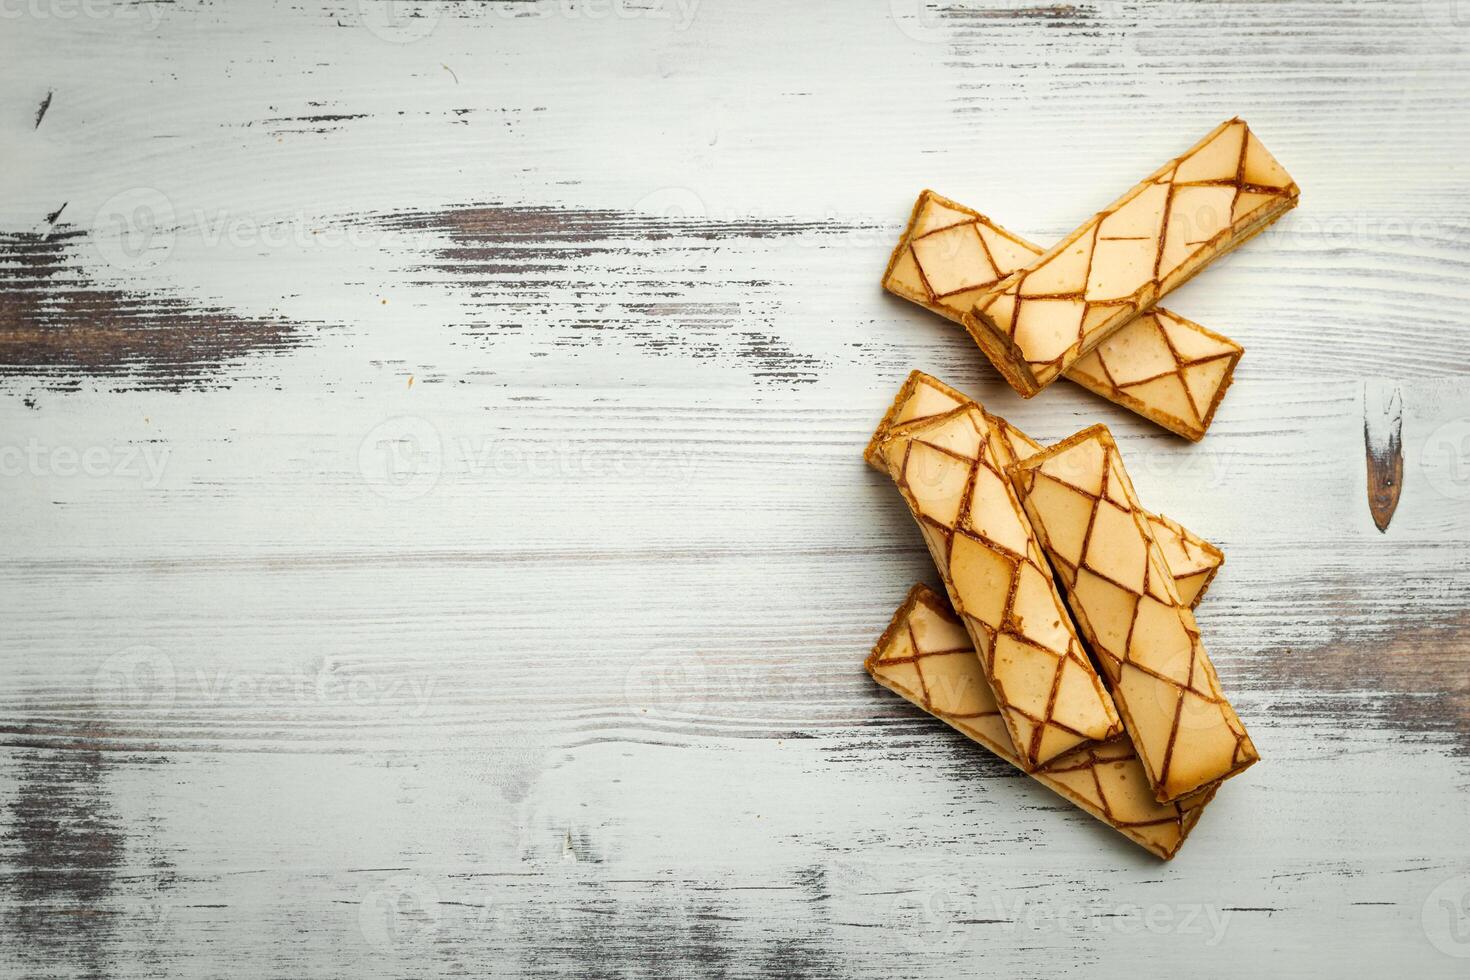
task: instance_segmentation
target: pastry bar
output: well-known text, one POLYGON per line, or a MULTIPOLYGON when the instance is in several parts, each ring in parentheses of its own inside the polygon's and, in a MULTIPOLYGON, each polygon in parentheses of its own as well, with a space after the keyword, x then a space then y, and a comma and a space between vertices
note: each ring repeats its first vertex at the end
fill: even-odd
POLYGON ((1096 348, 1079 358, 1065 371, 1066 378, 1192 441, 1202 440, 1229 385, 1244 349, 1231 340, 1168 311, 1156 308, 1135 318, 1104 339, 1096 348))
MULTIPOLYGON (((1011 764, 1023 769, 966 633, 941 596, 921 585, 914 587, 864 664, 874 680, 977 742, 1011 764)), ((1030 774, 1034 779, 1166 861, 1177 853, 1214 793, 1213 788, 1177 803, 1161 804, 1154 800, 1137 754, 1126 737, 1070 751, 1030 774)))
MULTIPOLYGON (((1186 438, 1197 441, 1205 435, 1244 349, 1233 341, 1160 307, 1126 324, 1062 373, 1066 378, 1186 438)), ((959 323, 985 289, 1037 258, 1043 250, 1003 229, 978 212, 927 190, 922 191, 883 278, 884 289, 959 323)))
MULTIPOLYGON (((1196 606, 1225 559, 1218 548, 1166 517, 1144 511, 1144 516, 1151 524, 1183 600, 1191 606, 1196 606)), ((877 449, 894 425, 940 415, 974 400, 927 374, 914 370, 908 377, 865 451, 865 460, 885 475, 888 470, 877 449)), ((1000 436, 993 444, 1003 469, 1011 463, 1041 451, 1041 445, 1000 417, 986 413, 987 421, 1000 436)))
POLYGON ((1038 258, 978 295, 964 325, 1011 385, 1026 398, 1035 395, 1110 335, 1208 265, 1215 258, 1254 236, 1297 203, 1299 188, 1241 119, 1225 122, 1183 155, 1172 160, 1038 258))
POLYGON ((919 525, 955 608, 969 631, 1023 766, 1030 769, 1084 743, 1104 740, 1123 732, 1118 713, 1078 638, 1037 540, 992 448, 990 431, 980 407, 973 402, 936 417, 894 427, 879 448, 889 471, 919 525))
POLYGON ((1155 539, 1162 551, 1182 601, 1192 609, 1197 607, 1205 591, 1224 561, 1223 553, 1216 546, 1202 539, 1165 515, 1142 511, 1142 516, 1151 526, 1155 539))
MULTIPOLYGON (((1192 608, 1198 604, 1210 582, 1225 560, 1222 551, 1166 517, 1140 509, 1140 514, 1150 525, 1166 559, 1166 566, 1172 575, 1183 602, 1192 608)), ((987 414, 987 419, 1000 438, 995 443, 998 458, 1005 469, 1020 459, 1031 457, 1045 448, 1002 418, 987 414)))
POLYGON ((1143 518, 1116 446, 1107 428, 1098 424, 1011 466, 1008 471, 1069 598, 1077 622, 1109 680, 1114 697, 1159 801, 1168 802, 1239 773, 1259 759, 1254 745, 1220 689, 1218 678, 1201 642, 1194 616, 1182 601, 1150 523, 1143 518))

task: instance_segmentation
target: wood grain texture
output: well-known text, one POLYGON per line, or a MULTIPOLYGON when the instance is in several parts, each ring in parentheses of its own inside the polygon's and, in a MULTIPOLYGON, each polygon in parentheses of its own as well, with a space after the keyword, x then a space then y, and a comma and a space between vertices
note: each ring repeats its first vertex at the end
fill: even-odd
POLYGON ((875 5, 276 2, 224 5, 182 1, 10 8, 0 33, 0 541, 0 974, 20 976, 1133 976, 1141 961, 1157 972, 1463 976, 1470 876, 1466 602, 1470 581, 1470 195, 1466 168, 1470 22, 1454 2, 875 5), (915 366, 977 395, 1040 439, 1107 421, 1143 500, 1217 542, 1230 557, 1197 614, 1222 680, 1265 760, 1225 788, 1167 870, 870 683, 860 662, 910 583, 937 580, 900 501, 859 455, 895 388, 915 366), (1249 352, 1205 442, 1190 446, 1080 390, 1016 399, 954 329, 877 286, 913 195, 931 185, 1052 241, 1197 134, 1240 113, 1303 185, 1301 208, 1170 298, 1181 313, 1240 339, 1249 352), (1403 479, 1386 533, 1365 504, 1365 389, 1398 391, 1403 479), (1014 158, 980 149, 1025 139, 1014 158))

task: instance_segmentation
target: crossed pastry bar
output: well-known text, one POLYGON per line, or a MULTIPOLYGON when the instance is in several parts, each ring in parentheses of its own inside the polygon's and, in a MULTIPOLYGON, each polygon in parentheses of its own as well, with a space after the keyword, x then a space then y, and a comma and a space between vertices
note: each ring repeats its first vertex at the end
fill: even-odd
POLYGON ((1076 620, 1110 682, 1113 695, 1159 801, 1166 803, 1237 774, 1259 759, 1249 735, 1223 694, 1189 607, 1181 598, 1162 551, 1144 515, 1107 427, 1095 425, 1011 466, 1008 471, 1056 572, 1066 588, 1076 620))
POLYGON ((966 329, 1014 389, 1027 398, 1037 394, 1108 337, 1217 258, 1257 234, 1298 202, 1298 185, 1238 117, 1220 125, 1186 153, 1170 161, 1042 255, 976 295, 971 311, 962 318, 966 329))
POLYGON ((992 447, 993 434, 979 406, 970 402, 939 416, 903 424, 890 430, 879 451, 921 531, 943 579, 954 608, 969 631, 1022 764, 1028 770, 1084 743, 1109 739, 1123 731, 1118 714, 1078 638, 1036 538, 992 447))
MULTIPOLYGON (((1191 606, 1197 605, 1224 561, 1224 555, 1217 547, 1163 515, 1142 511, 1163 551, 1181 597, 1191 606)), ((879 447, 895 426, 938 416, 971 402, 969 397, 926 373, 916 370, 911 372, 876 430, 864 453, 865 460, 875 469, 887 475, 887 468, 879 454, 879 447)), ((1041 451, 1042 445, 1001 417, 986 412, 987 422, 1001 438, 991 441, 1003 468, 1041 451)))
MULTIPOLYGON (((1244 350, 1239 344, 1158 306, 1127 323, 1062 373, 1067 379, 1195 442, 1204 437, 1244 350)), ((981 213, 925 189, 916 202, 907 225, 891 257, 883 279, 883 288, 960 324, 983 291, 1042 255, 1042 249, 999 226, 981 213)))
MULTIPOLYGON (((1189 610, 1223 557, 1218 550, 1175 523, 1141 510, 1106 429, 1097 425, 1048 450, 939 380, 916 371, 906 380, 864 454, 869 463, 893 474, 921 528, 959 611, 957 621, 936 597, 908 600, 866 665, 876 680, 979 741, 1121 831, 1139 821, 1156 828, 1136 841, 1165 858, 1173 854, 1220 783, 1256 761, 1254 745, 1221 693, 1189 610), (998 623, 1023 634, 1028 610, 1016 608, 1018 577, 994 559, 1006 553, 986 532, 997 508, 975 488, 978 473, 1000 467, 1023 499, 1032 530, 1067 589, 1083 635, 1094 646, 1129 730, 1127 736, 1077 744, 1043 759, 1020 753, 1008 712, 1020 706, 1035 723, 1038 682, 1018 687, 1012 683, 1015 664, 1001 664, 1000 686, 996 686, 998 623), (935 617, 964 624, 973 642, 935 644, 912 632, 893 638, 920 606, 933 634, 935 617), (1140 796, 1149 803, 1124 818, 1104 793, 1107 779, 1127 768, 1132 780, 1126 799, 1140 796), (977 538, 993 556, 976 550, 954 534, 977 505, 985 512, 977 538), (1092 490, 1085 520, 1081 508, 1058 509, 1053 482, 1070 493, 1092 490), (1059 787, 1054 777, 1066 770, 1091 788, 1083 800, 1059 787), (919 492, 904 482, 917 445, 941 455, 918 461, 919 492), (1092 578, 1116 589, 1119 578, 1143 591, 1125 596, 1101 589, 1092 578), (1133 537, 1122 534, 1114 512, 1128 514, 1133 537), (1128 616, 1121 650, 1110 632, 1128 616), (968 550, 965 560, 955 563, 955 540, 968 550), (1201 555, 1208 556, 1204 573, 1191 568, 1201 555), (1084 443, 1101 448, 1097 454, 1075 448, 1084 443), (1183 574, 1171 565, 1177 557, 1190 572, 1183 574), (961 645, 972 647, 970 659, 958 656, 961 645), (1072 537, 1083 538, 1075 556, 1072 537)), ((1043 724, 1077 713, 1077 694, 1058 699, 1054 690, 1043 724)))
MULTIPOLYGON (((1024 770, 967 633, 941 597, 923 585, 914 586, 864 664, 873 679, 985 747, 999 757, 1024 770)), ((1166 861, 1177 853, 1216 790, 1212 787, 1176 803, 1160 804, 1153 798, 1138 755, 1126 736, 1073 750, 1030 772, 1034 779, 1166 861)))

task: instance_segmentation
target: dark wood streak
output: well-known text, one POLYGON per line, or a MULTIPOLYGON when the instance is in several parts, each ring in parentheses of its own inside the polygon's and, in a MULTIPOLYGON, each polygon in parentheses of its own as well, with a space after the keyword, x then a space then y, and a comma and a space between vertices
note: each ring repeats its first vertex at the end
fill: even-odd
POLYGON ((370 113, 314 113, 300 116, 283 116, 254 120, 247 124, 247 128, 255 126, 257 122, 268 132, 276 136, 311 134, 325 134, 342 129, 344 124, 352 121, 370 118, 370 113))
POLYGON ((1367 471, 1367 489, 1369 508, 1379 532, 1386 532, 1399 502, 1403 480, 1403 465, 1401 440, 1402 418, 1402 398, 1398 388, 1394 387, 1380 406, 1365 390, 1364 431, 1367 471))
POLYGON ((1074 21, 1098 16, 1097 8, 1090 6, 1082 7, 1072 4, 1051 4, 1038 6, 999 8, 975 8, 959 6, 945 8, 939 12, 942 17, 959 20, 1000 20, 1024 22, 1031 21, 1074 21))
MULTIPOLYGON (((527 958, 516 963, 514 972, 525 977, 622 977, 636 963, 638 975, 655 978, 699 976, 726 977, 836 978, 850 975, 841 956, 842 945, 832 925, 824 884, 814 897, 811 882, 825 877, 825 870, 808 866, 789 870, 790 883, 761 885, 761 891, 772 893, 771 902, 802 909, 766 939, 759 951, 741 952, 736 930, 741 919, 740 888, 731 890, 705 882, 663 878, 647 881, 637 893, 596 879, 580 878, 561 882, 568 895, 551 927, 556 938, 533 951, 519 950, 527 958)), ((463 937, 445 930, 436 938, 443 946, 458 946, 463 937)))
POLYGON ((399 212, 376 219, 385 228, 450 231, 461 241, 478 245, 563 242, 605 245, 614 242, 684 240, 715 242, 737 238, 783 238, 811 234, 837 235, 856 230, 875 231, 875 225, 818 220, 749 217, 725 219, 605 209, 586 209, 527 205, 519 206, 494 203, 435 211, 399 212))
POLYGON ((222 385, 227 366, 251 354, 283 352, 304 343, 303 325, 282 319, 245 318, 217 306, 201 305, 164 291, 124 290, 99 286, 90 278, 82 250, 89 246, 86 231, 60 225, 47 232, 0 232, 0 378, 23 378, 43 388, 60 391, 79 390, 87 379, 105 379, 113 388, 175 390, 222 385))
POLYGON ((13 955, 48 973, 62 962, 90 977, 108 976, 105 954, 115 927, 115 917, 103 909, 114 889, 114 880, 122 859, 124 837, 107 794, 104 771, 110 757, 99 752, 22 752, 16 759, 19 780, 9 806, 10 829, 0 840, 0 850, 10 871, 5 890, 18 900, 5 906, 8 938, 5 944, 13 955))
POLYGON ((1470 628, 1470 613, 1447 621, 1412 625, 1378 638, 1345 636, 1315 648, 1284 651, 1280 657, 1270 658, 1275 676, 1290 679, 1287 686, 1294 694, 1320 694, 1304 706, 1304 713, 1323 715, 1339 723, 1353 717, 1380 721, 1399 731, 1424 734, 1448 734, 1454 737, 1459 754, 1470 754, 1470 648, 1465 645, 1466 630, 1470 628))
POLYGON ((54 91, 48 91, 41 103, 36 113, 33 128, 38 128, 45 116, 52 102, 54 95, 54 91))
POLYGON ((804 236, 840 243, 843 236, 876 227, 853 222, 756 217, 723 219, 617 210, 492 204, 442 210, 358 217, 395 233, 426 238, 408 272, 420 284, 448 284, 470 296, 470 306, 486 310, 488 319, 465 327, 490 343, 519 336, 556 351, 619 343, 643 354, 735 362, 747 368, 756 381, 787 385, 815 382, 826 362, 794 348, 780 336, 776 312, 784 284, 760 277, 734 277, 717 266, 722 253, 738 248, 749 250, 763 240, 804 236), (709 298, 689 300, 691 292, 709 298))

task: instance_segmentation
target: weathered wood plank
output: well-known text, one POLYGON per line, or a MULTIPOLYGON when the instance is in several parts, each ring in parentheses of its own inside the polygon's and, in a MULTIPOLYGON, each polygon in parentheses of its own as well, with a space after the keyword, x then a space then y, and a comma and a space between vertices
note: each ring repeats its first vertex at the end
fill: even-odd
POLYGON ((1190 973, 1463 973, 1470 729, 1464 632, 1470 573, 1470 359, 1465 117, 1470 26, 1450 1, 881 6, 321 2, 27 7, 0 32, 0 541, 0 972, 18 975, 552 975, 896 976, 1190 973), (1228 562, 1198 614, 1221 674, 1266 760, 1220 795, 1176 863, 1160 866, 870 684, 860 660, 908 584, 933 575, 901 504, 858 454, 893 390, 913 366, 941 375, 1047 439, 1101 419, 1114 428, 1142 497, 1224 547, 1228 562), (1246 115, 1305 188, 1301 210, 1176 294, 1179 311, 1241 339, 1248 351, 1208 440, 1192 447, 1078 390, 1016 400, 955 328, 880 292, 876 280, 915 192, 930 185, 1041 241, 1057 236, 1226 115, 1246 115), (1398 392, 1397 456, 1383 447, 1398 502, 1381 533, 1365 496, 1365 388, 1398 392))

